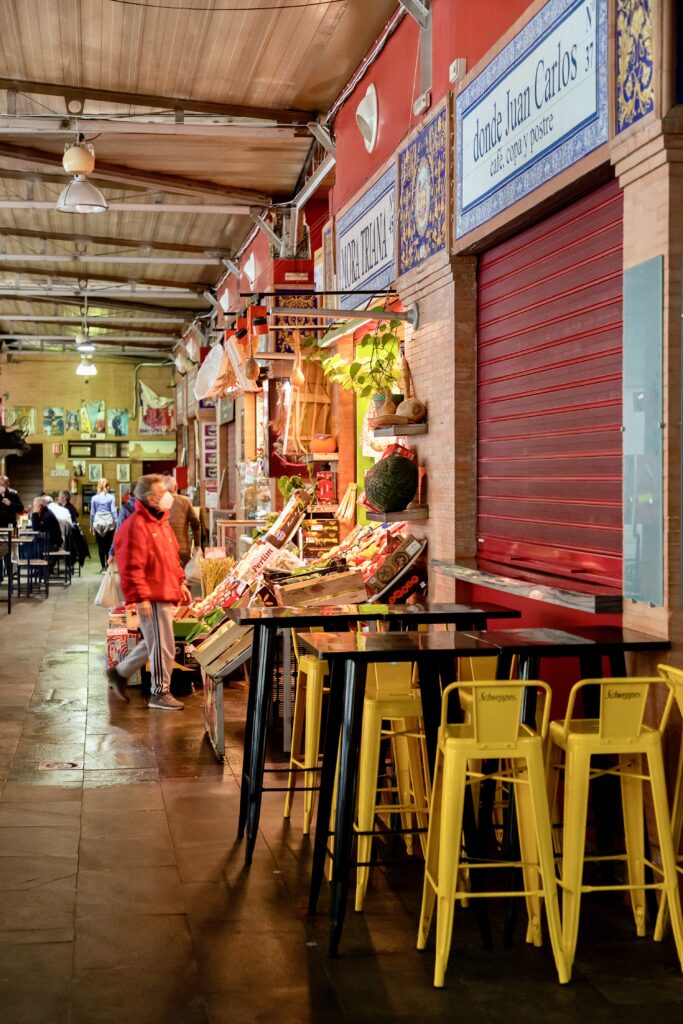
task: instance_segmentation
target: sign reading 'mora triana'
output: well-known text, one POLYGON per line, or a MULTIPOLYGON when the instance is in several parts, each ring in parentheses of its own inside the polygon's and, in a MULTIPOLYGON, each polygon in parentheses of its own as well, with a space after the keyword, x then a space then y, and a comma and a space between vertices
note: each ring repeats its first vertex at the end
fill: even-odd
POLYGON ((550 0, 457 98, 457 236, 462 236, 506 208, 605 142, 608 136, 607 79, 607 0, 550 0))

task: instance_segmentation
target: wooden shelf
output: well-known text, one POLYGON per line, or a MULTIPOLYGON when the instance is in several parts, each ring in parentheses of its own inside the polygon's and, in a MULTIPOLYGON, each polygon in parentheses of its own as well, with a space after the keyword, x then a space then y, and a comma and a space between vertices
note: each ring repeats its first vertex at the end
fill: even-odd
POLYGON ((417 423, 419 424, 391 425, 374 429, 373 433, 375 438, 394 438, 402 436, 410 436, 428 433, 428 423, 417 423))
POLYGON ((368 521, 381 523, 388 522, 398 522, 412 520, 425 520, 429 518, 429 505, 418 506, 410 507, 400 512, 386 513, 366 510, 366 517, 368 521))
POLYGON ((338 504, 323 504, 321 505, 315 505, 310 507, 306 510, 306 514, 310 513, 331 514, 337 511, 338 504))
POLYGON ((311 453, 304 456, 301 461, 305 464, 309 464, 315 462, 335 462, 339 461, 339 454, 337 451, 332 453, 311 453))

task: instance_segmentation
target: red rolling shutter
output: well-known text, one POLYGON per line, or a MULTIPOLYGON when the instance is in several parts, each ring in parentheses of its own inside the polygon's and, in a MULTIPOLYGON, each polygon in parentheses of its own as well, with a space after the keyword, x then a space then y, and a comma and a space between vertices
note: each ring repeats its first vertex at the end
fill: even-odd
POLYGON ((621 584, 622 524, 621 460, 622 266, 622 192, 614 181, 481 256, 478 275, 478 540, 480 557, 534 567, 576 578, 621 584))

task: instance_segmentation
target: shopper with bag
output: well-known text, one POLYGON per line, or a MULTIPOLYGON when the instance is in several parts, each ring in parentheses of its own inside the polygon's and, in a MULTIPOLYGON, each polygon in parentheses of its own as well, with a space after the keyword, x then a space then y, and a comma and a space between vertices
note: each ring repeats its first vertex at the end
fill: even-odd
POLYGON ((173 500, 172 495, 165 489, 161 475, 151 474, 140 477, 135 487, 135 512, 121 524, 116 537, 116 555, 121 587, 126 603, 135 603, 143 639, 127 657, 116 666, 107 670, 108 682, 120 700, 128 701, 126 680, 149 659, 151 675, 151 693, 148 708, 161 710, 182 710, 184 705, 170 694, 170 681, 175 652, 173 618, 175 606, 180 603, 189 603, 192 597, 184 582, 184 573, 179 561, 178 544, 169 524, 169 513, 173 500))
POLYGON ((109 491, 109 485, 106 478, 101 478, 97 485, 97 493, 93 496, 90 506, 90 528, 96 537, 102 574, 106 573, 109 553, 116 525, 116 517, 117 511, 114 497, 109 491))

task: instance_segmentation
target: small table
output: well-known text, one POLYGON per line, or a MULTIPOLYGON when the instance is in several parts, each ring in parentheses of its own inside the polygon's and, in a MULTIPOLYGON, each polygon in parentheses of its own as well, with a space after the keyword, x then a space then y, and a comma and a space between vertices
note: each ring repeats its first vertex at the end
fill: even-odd
MULTIPOLYGON (((367 666, 376 662, 412 662, 417 663, 429 766, 433 772, 441 707, 441 689, 453 681, 455 658, 465 656, 491 656, 497 653, 495 645, 472 635, 460 632, 430 631, 425 632, 354 634, 349 633, 299 634, 299 641, 310 653, 330 663, 330 691, 314 846, 309 913, 315 912, 324 870, 338 751, 339 746, 339 767, 334 835, 335 839, 331 894, 329 951, 332 956, 336 955, 343 928, 348 889, 363 704, 367 666)), ((470 801, 466 808, 464 829, 469 849, 476 849, 477 837, 472 806, 470 801)))
MULTIPOLYGON (((322 626, 325 631, 348 630, 350 623, 362 621, 384 621, 399 627, 403 624, 453 624, 460 629, 485 627, 489 618, 512 618, 520 616, 518 612, 498 605, 438 604, 410 605, 363 604, 302 607, 228 608, 225 615, 237 624, 253 626, 252 661, 247 709, 238 834, 241 839, 247 831, 245 862, 250 865, 258 831, 265 764, 269 697, 272 692, 275 640, 277 629, 298 629, 322 626)), ((281 769, 268 769, 277 773, 281 769)))

